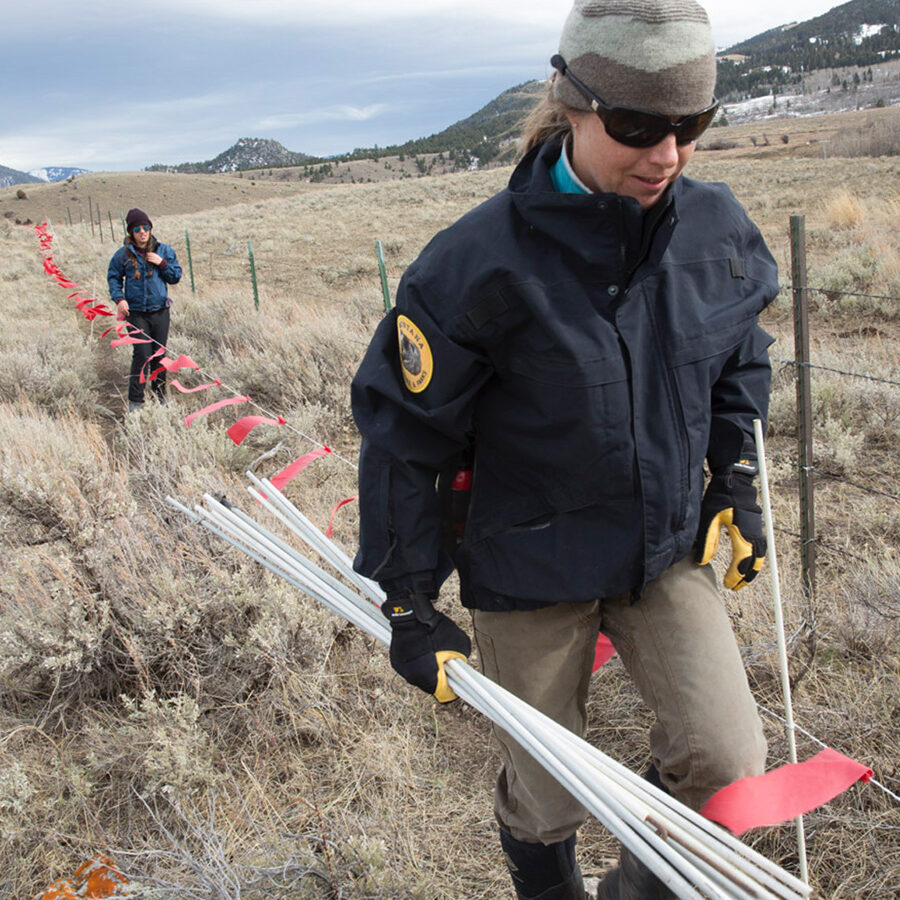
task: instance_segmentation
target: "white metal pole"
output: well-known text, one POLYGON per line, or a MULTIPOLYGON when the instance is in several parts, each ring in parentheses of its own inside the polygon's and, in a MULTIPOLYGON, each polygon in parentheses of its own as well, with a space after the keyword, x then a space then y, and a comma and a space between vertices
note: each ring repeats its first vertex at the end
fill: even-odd
MULTIPOLYGON (((753 419, 754 431, 759 470, 762 506, 766 530, 767 544, 767 556, 769 562, 782 689, 785 709, 786 732, 790 763, 797 763, 797 757, 788 660, 786 644, 783 611, 777 562, 774 531, 769 490, 762 424, 761 419, 753 419)), ((809 884, 804 823, 802 816, 798 816, 795 821, 797 830, 798 858, 801 879, 805 883, 809 884)))
MULTIPOLYGON (((698 887, 707 898, 807 897, 809 888, 716 826, 674 801, 622 766, 488 679, 460 660, 447 663, 449 682, 458 695, 510 733, 676 892, 679 897, 698 897, 698 887)), ((305 591, 383 643, 389 643, 390 631, 371 595, 367 600, 321 569, 239 509, 206 494, 207 508, 198 507, 195 514, 170 497, 168 502, 305 591)), ((333 565, 342 577, 353 575, 351 561, 267 482, 263 483, 267 494, 256 497, 333 565), (281 510, 272 508, 270 497, 281 510)))

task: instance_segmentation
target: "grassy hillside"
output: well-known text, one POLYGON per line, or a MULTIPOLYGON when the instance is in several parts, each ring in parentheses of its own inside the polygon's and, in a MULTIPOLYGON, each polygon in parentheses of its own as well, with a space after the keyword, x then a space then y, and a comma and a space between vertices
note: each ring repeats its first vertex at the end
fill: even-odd
MULTIPOLYGON (((250 465, 269 476, 320 440, 340 453, 318 461, 289 486, 288 495, 323 528, 335 503, 355 493, 356 435, 349 412, 347 384, 383 311, 373 241, 383 241, 391 287, 432 234, 502 186, 510 170, 501 169, 364 184, 316 186, 200 176, 107 175, 75 180, 104 210, 143 206, 185 263, 184 231, 190 230, 197 292, 185 280, 176 288, 170 349, 193 356, 205 372, 288 420, 287 428, 259 428, 238 448, 224 434, 237 415, 226 409, 185 428, 182 416, 228 394, 173 395, 169 405, 124 416, 128 350, 100 341, 101 322, 86 323, 42 270, 35 233, 0 217, 2 341, 0 360, 0 553, 0 897, 28 898, 98 850, 111 854, 148 898, 494 898, 511 896, 489 806, 496 761, 486 722, 460 703, 441 709, 394 677, 381 649, 171 510, 167 493, 191 504, 205 491, 220 492, 253 513, 242 475, 250 465), (253 306, 246 250, 252 239, 260 283, 260 311, 253 306)), ((898 793, 900 666, 897 462, 900 414, 897 302, 847 293, 900 296, 899 159, 791 157, 797 141, 696 154, 693 176, 727 181, 761 226, 788 280, 788 216, 806 213, 812 284, 829 288, 813 304, 814 398, 821 548, 818 596, 808 608, 797 577, 794 393, 789 295, 780 297, 764 323, 777 339, 769 453, 798 723, 819 738, 875 768, 876 778, 898 793), (870 372, 881 381, 849 379, 840 372, 870 372)), ((900 877, 896 804, 873 787, 857 786, 807 819, 811 873, 821 897, 891 897, 900 877)), ((615 659, 593 680, 590 740, 636 770, 646 764, 648 715, 615 659)), ((103 296, 107 261, 117 244, 64 217, 74 199, 51 185, 27 190, 30 218, 52 216, 56 259, 65 274, 103 296)), ((747 591, 726 598, 757 697, 769 710, 781 711, 768 580, 761 578, 747 591)), ((586 873, 599 875, 613 859, 614 841, 593 821, 585 829, 579 850, 586 873)), ((749 836, 760 851, 791 869, 796 863, 792 828, 785 826, 749 836)), ((357 530, 352 503, 336 515, 336 540, 352 552, 357 530)), ((787 760, 782 727, 765 716, 772 766, 787 760)), ((443 602, 466 622, 447 589, 443 602)), ((801 736, 803 758, 819 748, 801 736)), ((3 192, 0 212, 15 203, 3 192)))

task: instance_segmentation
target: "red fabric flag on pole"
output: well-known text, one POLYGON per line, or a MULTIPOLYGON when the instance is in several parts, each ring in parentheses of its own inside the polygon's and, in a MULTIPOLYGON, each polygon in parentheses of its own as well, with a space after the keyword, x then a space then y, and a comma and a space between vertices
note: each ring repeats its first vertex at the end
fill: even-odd
POLYGON ((827 748, 805 762, 786 765, 759 776, 745 778, 725 787, 712 796, 700 811, 705 817, 723 825, 736 835, 740 835, 751 828, 785 823, 805 814, 831 800, 858 781, 867 781, 874 775, 871 769, 830 748, 827 748))

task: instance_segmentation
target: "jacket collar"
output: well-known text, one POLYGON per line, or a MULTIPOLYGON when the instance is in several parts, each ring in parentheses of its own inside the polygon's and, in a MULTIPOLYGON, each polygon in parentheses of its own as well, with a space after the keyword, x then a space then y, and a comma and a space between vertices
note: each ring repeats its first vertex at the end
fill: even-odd
POLYGON ((610 247, 613 242, 630 270, 649 249, 651 238, 663 236, 658 233, 665 231, 664 245, 656 251, 661 254, 677 219, 675 204, 681 189, 681 178, 677 179, 656 206, 646 216, 636 199, 611 193, 560 193, 554 188, 551 172, 562 151, 562 136, 551 139, 530 151, 517 166, 509 181, 508 190, 515 208, 530 227, 561 243, 586 260, 596 262, 599 254, 608 264, 610 247))

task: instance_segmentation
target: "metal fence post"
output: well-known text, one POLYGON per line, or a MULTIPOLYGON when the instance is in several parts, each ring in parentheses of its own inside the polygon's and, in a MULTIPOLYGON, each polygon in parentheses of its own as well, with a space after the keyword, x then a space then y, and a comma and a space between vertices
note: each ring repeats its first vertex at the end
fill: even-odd
POLYGON ((195 293, 195 288, 194 277, 190 243, 189 232, 186 228, 185 233, 186 249, 188 261, 191 289, 192 293, 195 293))
POLYGON ((249 260, 254 297, 254 302, 257 312, 259 308, 259 300, 257 280, 253 251, 252 246, 252 242, 248 241, 249 260))
POLYGON ((791 216, 791 251, 796 373, 796 396, 800 499, 801 567, 803 586, 807 599, 810 616, 815 588, 816 539, 814 505, 812 410, 810 376, 808 303, 809 297, 805 235, 805 216, 791 216))
POLYGON ((388 314, 391 310, 391 299, 387 279, 382 247, 381 241, 376 239, 375 246, 381 281, 385 311, 388 314))

